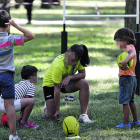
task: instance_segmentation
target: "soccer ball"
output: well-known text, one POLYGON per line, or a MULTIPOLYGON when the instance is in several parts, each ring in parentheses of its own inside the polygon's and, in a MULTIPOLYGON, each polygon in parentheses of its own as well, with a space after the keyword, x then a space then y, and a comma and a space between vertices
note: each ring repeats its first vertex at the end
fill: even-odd
MULTIPOLYGON (((122 65, 118 63, 122 62, 128 57, 129 53, 128 52, 124 52, 120 54, 117 59, 117 63, 119 67, 120 69, 122 65)), ((128 69, 130 69, 133 65, 133 59, 132 59, 127 63, 128 69)))
POLYGON ((76 121, 75 117, 71 116, 69 116, 65 118, 63 122, 63 128, 64 134, 68 137, 73 137, 78 135, 79 133, 79 124, 77 120, 76 121))

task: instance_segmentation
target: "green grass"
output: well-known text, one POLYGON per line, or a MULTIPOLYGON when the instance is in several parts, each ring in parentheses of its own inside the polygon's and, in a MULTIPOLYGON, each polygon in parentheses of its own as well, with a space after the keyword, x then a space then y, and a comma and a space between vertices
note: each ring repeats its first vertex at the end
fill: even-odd
MULTIPOLYGON (((88 47, 90 59, 91 61, 90 66, 86 68, 87 74, 86 78, 89 84, 91 93, 90 98, 88 113, 89 117, 93 122, 92 124, 88 124, 80 123, 80 130, 79 134, 83 140, 128 140, 139 139, 140 132, 138 127, 133 127, 130 129, 118 129, 114 127, 123 121, 122 106, 118 104, 119 91, 118 82, 118 68, 116 62, 116 57, 120 54, 120 50, 116 46, 113 37, 116 30, 124 26, 124 24, 109 24, 106 19, 106 24, 100 25, 67 25, 66 29, 68 33, 68 47, 74 44, 84 44, 88 47)), ((44 97, 42 87, 42 83, 43 77, 47 68, 55 57, 60 54, 61 50, 61 36, 62 26, 36 26, 30 25, 26 26, 22 26, 32 31, 36 35, 35 39, 27 43, 23 46, 19 46, 14 48, 15 56, 15 63, 16 69, 15 84, 21 80, 20 73, 22 66, 28 64, 36 66, 39 69, 38 74, 38 82, 36 86, 35 98, 35 105, 31 114, 28 120, 40 126, 36 130, 32 129, 24 129, 17 126, 17 131, 19 135, 22 140, 64 140, 65 136, 62 129, 62 124, 65 117, 72 115, 78 120, 80 113, 80 107, 78 97, 78 92, 70 94, 74 96, 74 103, 67 103, 63 101, 65 94, 61 94, 61 101, 60 105, 61 113, 61 120, 58 122, 47 119, 44 117, 42 117, 44 104, 44 97)), ((39 6, 35 6, 33 10, 33 20, 62 20, 62 6, 55 6, 51 9, 40 9, 39 6)), ((102 5, 99 12, 112 14, 115 13, 124 13, 124 4, 116 12, 116 9, 121 5, 115 3, 115 5, 111 4, 107 7, 102 5)), ((94 6, 89 8, 82 4, 79 6, 68 6, 68 13, 73 14, 75 13, 74 9, 78 9, 83 14, 92 14, 91 10, 93 9, 93 14, 95 14, 94 6)), ((12 18, 19 20, 22 19, 26 19, 25 10, 22 5, 18 11, 11 7, 11 12, 12 18)), ((9 129, 4 127, 0 124, 0 140, 6 140, 9 135, 9 129)), ((137 96, 135 100, 138 110, 138 114, 140 118, 140 110, 139 112, 140 100, 137 96)), ((11 26, 11 33, 20 34, 20 33, 11 26)), ((132 116, 130 113, 130 120, 132 120, 132 116)), ((105 1, 100 1, 101 4, 105 1)))

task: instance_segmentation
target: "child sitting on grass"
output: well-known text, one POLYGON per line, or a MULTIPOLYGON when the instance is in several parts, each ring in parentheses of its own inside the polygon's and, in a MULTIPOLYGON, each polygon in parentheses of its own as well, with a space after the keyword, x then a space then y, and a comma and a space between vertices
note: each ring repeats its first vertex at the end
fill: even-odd
MULTIPOLYGON (((34 99, 31 97, 34 97, 35 91, 35 85, 33 85, 37 83, 37 73, 38 69, 35 67, 30 65, 26 65, 25 67, 24 65, 21 71, 21 75, 22 79, 19 83, 15 84, 15 98, 14 102, 15 110, 16 112, 21 111, 20 116, 19 115, 16 119, 18 124, 19 122, 20 126, 20 127, 24 127, 37 128, 38 126, 28 121, 29 116, 33 108, 34 104, 34 99)), ((6 119, 6 114, 3 114, 1 117, 1 121, 3 125, 7 125, 8 127, 7 117, 6 119)), ((2 98, 0 100, 0 111, 4 113, 6 113, 4 106, 4 102, 2 98)))

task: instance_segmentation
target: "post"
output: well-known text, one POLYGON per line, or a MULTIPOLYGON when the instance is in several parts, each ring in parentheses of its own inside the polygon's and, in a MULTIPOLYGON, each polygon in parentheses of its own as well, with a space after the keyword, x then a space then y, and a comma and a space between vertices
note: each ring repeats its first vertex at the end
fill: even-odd
POLYGON ((63 0, 63 31, 61 33, 61 54, 66 52, 67 50, 67 32, 65 30, 66 25, 65 24, 65 0, 63 0))
POLYGON ((136 43, 135 46, 137 57, 137 61, 135 70, 137 81, 137 85, 136 94, 139 95, 140 95, 140 70, 139 72, 140 68, 140 63, 139 58, 140 60, 139 56, 140 48, 140 32, 135 32, 136 43))

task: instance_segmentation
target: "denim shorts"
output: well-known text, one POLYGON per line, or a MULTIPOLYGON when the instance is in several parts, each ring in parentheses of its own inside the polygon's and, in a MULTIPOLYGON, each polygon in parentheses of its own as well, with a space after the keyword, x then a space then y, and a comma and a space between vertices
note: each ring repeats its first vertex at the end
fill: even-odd
POLYGON ((14 76, 12 72, 4 72, 0 73, 0 93, 2 94, 2 98, 5 99, 14 99, 15 97, 15 91, 14 80, 14 76))
POLYGON ((125 104, 134 103, 134 95, 136 91, 137 83, 136 77, 134 76, 121 76, 119 79, 119 104, 125 104))

